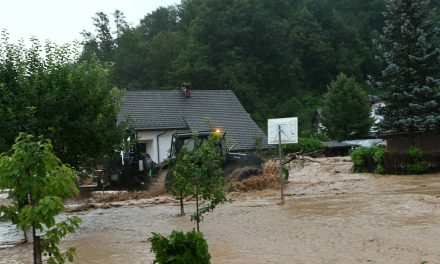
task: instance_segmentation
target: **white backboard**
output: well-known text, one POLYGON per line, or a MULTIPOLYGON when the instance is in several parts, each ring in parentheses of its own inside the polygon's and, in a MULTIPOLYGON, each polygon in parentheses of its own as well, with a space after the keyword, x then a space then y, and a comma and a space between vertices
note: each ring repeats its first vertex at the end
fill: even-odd
POLYGON ((289 117, 291 118, 268 119, 268 144, 279 144, 279 127, 281 130, 281 143, 283 144, 298 143, 298 117, 289 117))

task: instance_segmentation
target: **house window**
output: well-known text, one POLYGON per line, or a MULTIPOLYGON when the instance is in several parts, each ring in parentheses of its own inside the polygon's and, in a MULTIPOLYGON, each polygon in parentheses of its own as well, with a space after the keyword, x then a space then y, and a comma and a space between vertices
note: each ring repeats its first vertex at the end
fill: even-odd
POLYGON ((185 139, 184 141, 184 145, 189 152, 193 152, 194 151, 195 143, 193 139, 185 139))

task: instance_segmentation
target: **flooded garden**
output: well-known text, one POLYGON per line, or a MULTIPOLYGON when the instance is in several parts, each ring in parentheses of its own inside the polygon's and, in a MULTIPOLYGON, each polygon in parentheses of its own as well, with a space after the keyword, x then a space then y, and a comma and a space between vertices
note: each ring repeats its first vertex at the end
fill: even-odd
MULTIPOLYGON (((275 189, 231 193, 232 202, 218 206, 213 213, 207 214, 200 226, 207 240, 213 263, 404 263, 419 263, 426 260, 430 263, 440 263, 440 247, 438 241, 440 234, 440 174, 404 176, 365 174, 355 174, 351 172, 352 163, 348 157, 311 159, 304 164, 292 164, 288 183, 285 193, 285 205, 279 205, 279 191, 275 189)), ((66 215, 75 214, 81 217, 83 221, 79 230, 65 240, 63 246, 74 246, 78 249, 76 263, 152 263, 154 258, 148 239, 152 232, 169 233, 173 230, 190 230, 196 226, 189 218, 194 208, 192 200, 186 203, 186 216, 180 216, 179 204, 168 196, 162 195, 154 198, 140 197, 123 201, 102 201, 86 206, 83 200, 70 201, 68 207, 72 210, 66 215)), ((19 244, 24 235, 9 223, 0 223, 0 263, 32 263, 32 247, 31 243, 19 244)), ((6 195, 2 194, 0 201, 6 202, 6 195)))

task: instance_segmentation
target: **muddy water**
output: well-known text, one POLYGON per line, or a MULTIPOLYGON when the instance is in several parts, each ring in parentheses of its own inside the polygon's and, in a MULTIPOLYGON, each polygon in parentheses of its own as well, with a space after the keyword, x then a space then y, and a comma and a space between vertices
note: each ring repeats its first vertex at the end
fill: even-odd
MULTIPOLYGON (((365 174, 350 174, 350 161, 343 159, 320 159, 319 162, 309 162, 301 169, 294 165, 291 170, 285 205, 278 205, 278 192, 253 193, 236 197, 234 202, 222 205, 206 217, 201 227, 208 241, 213 263, 400 263, 420 263, 423 259, 433 263, 440 263, 440 174, 424 176, 380 176, 365 174)), ((179 209, 177 205, 169 203, 160 205, 140 204, 107 209, 97 209, 79 213, 84 222, 78 233, 68 238, 63 246, 76 246, 78 255, 77 263, 152 263, 153 258, 147 238, 151 232, 169 233, 173 229, 190 230, 195 226, 189 220, 189 216, 177 216, 179 209)), ((31 263, 31 245, 25 244, 0 249, 0 263, 31 263)), ((0 239, 4 245, 7 240, 20 241, 22 235, 10 226, 0 224, 0 239)), ((190 202, 186 207, 189 213, 193 206, 190 202)))

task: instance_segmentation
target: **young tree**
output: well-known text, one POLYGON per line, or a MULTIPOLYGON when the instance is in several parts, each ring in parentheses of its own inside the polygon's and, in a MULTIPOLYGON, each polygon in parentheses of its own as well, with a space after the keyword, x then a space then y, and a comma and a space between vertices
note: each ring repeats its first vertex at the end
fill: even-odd
POLYGON ((178 161, 174 170, 174 175, 177 175, 178 181, 173 183, 175 189, 178 193, 180 187, 180 193, 191 195, 196 201, 196 211, 192 214, 191 219, 196 221, 197 225, 197 231, 200 232, 199 224, 203 219, 203 214, 214 210, 217 205, 227 201, 224 186, 224 179, 221 166, 221 150, 219 146, 221 140, 217 134, 213 133, 199 146, 197 146, 193 152, 184 151, 183 154, 178 157, 178 161))
POLYGON ((380 126, 381 131, 396 132, 405 132, 410 134, 412 140, 416 131, 438 131, 440 127, 440 94, 436 89, 440 84, 440 54, 438 38, 440 29, 429 20, 432 13, 428 7, 428 1, 420 0, 388 0, 384 14, 385 24, 381 37, 377 43, 386 67, 378 79, 372 81, 371 85, 381 90, 383 94, 382 99, 385 105, 380 111, 384 118, 380 126))
POLYGON ((342 140, 354 135, 364 135, 368 134, 372 121, 370 117, 370 113, 371 107, 366 94, 355 80, 354 78, 345 76, 347 75, 340 73, 336 80, 331 82, 327 92, 324 97, 324 103, 322 111, 323 119, 323 123, 327 130, 328 136, 334 139, 342 140))
POLYGON ((62 199, 76 194, 78 191, 75 185, 76 172, 65 165, 54 155, 51 143, 45 140, 21 133, 12 147, 10 155, 4 153, 0 155, 0 189, 10 189, 10 194, 14 202, 11 206, 0 206, 0 220, 12 222, 25 232, 32 228, 34 259, 34 263, 42 263, 42 254, 48 257, 48 263, 64 263, 66 257, 72 262, 75 252, 75 248, 69 248, 65 253, 61 252, 58 246, 61 239, 69 233, 73 233, 82 220, 75 216, 57 223, 55 217, 64 210, 62 199))
POLYGON ((192 176, 195 170, 195 165, 192 159, 191 154, 184 146, 180 152, 176 160, 176 163, 172 172, 173 182, 171 192, 180 202, 181 215, 185 215, 184 209, 184 205, 183 200, 186 196, 190 196, 192 194, 193 190, 189 180, 192 176))

